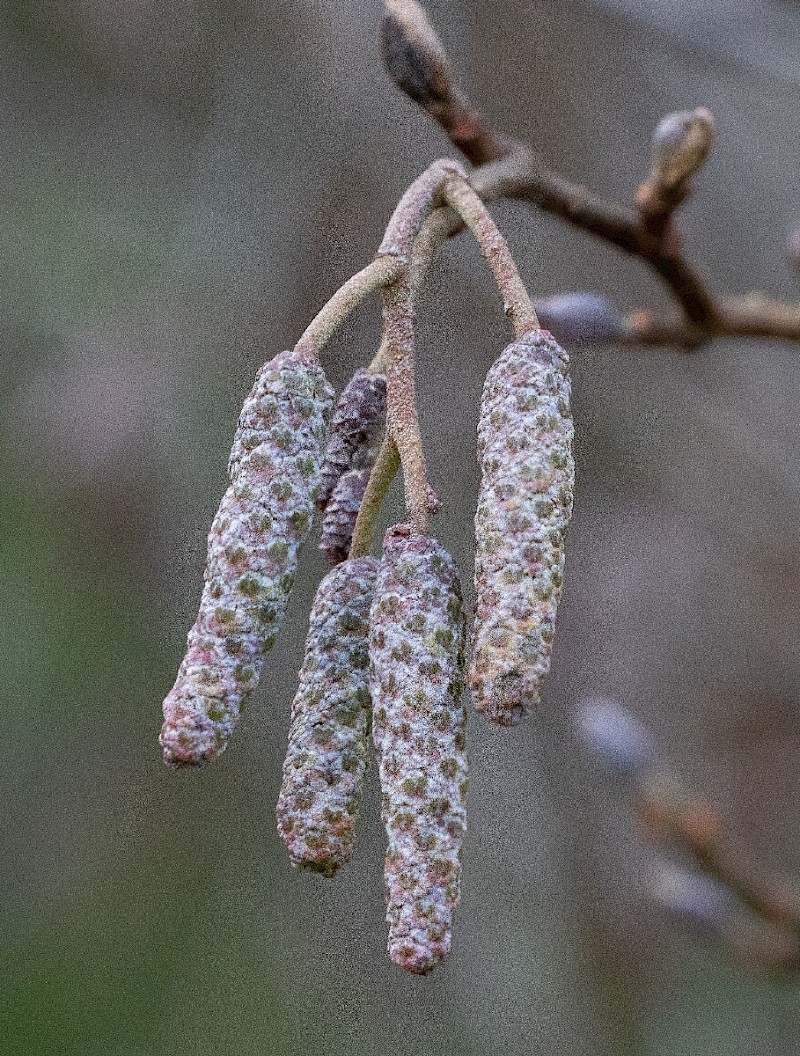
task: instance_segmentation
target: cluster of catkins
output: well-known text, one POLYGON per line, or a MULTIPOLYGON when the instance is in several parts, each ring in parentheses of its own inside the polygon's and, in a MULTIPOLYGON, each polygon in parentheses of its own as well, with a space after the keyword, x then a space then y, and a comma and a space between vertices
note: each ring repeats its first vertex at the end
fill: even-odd
MULTIPOLYGON (((378 760, 388 847, 385 862, 389 954, 395 963, 414 973, 426 974, 450 949, 453 913, 460 896, 461 850, 466 830, 467 766, 462 688, 465 674, 465 620, 457 567, 438 541, 404 523, 386 531, 382 557, 348 557, 355 519, 385 426, 386 382, 382 376, 358 370, 334 407, 333 393, 316 361, 297 351, 281 353, 262 368, 242 410, 229 465, 230 484, 211 528, 202 604, 175 685, 165 700, 161 743, 169 766, 199 766, 222 752, 273 641, 293 582, 299 546, 309 532, 315 506, 325 509, 321 547, 334 567, 320 584, 313 604, 277 807, 278 829, 294 865, 331 877, 351 856, 371 738, 378 760)), ((476 601, 469 680, 475 707, 503 726, 516 723, 536 705, 550 659, 556 610, 563 583, 564 538, 572 506, 573 468, 567 356, 546 330, 533 330, 506 347, 488 374, 482 399, 478 443, 482 477, 476 519, 476 601)))

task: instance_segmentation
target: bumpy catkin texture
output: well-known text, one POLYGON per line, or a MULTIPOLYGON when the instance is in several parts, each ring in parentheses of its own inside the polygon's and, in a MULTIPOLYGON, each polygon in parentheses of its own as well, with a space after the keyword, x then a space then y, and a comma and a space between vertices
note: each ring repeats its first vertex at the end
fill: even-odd
POLYGON ((349 553, 356 521, 361 504, 370 476, 371 468, 350 470, 343 475, 336 486, 325 511, 319 548, 325 555, 330 564, 334 565, 346 559, 349 553))
POLYGON ((573 426, 569 408, 570 390, 567 355, 547 331, 537 330, 513 342, 503 351, 487 375, 482 398, 478 432, 478 451, 482 474, 476 517, 476 606, 469 680, 475 707, 505 727, 516 724, 538 704, 542 682, 549 669, 557 606, 562 592, 565 536, 572 509, 574 477, 572 450, 573 426))
POLYGON ((355 839, 355 824, 361 802, 363 781, 367 760, 367 739, 370 710, 368 675, 368 637, 369 615, 379 561, 366 556, 339 564, 321 581, 312 608, 299 687, 293 703, 288 748, 283 769, 283 781, 277 806, 278 830, 287 847, 293 866, 305 867, 329 877, 351 858, 355 839))
POLYGON ((386 377, 381 374, 372 374, 360 367, 355 373, 343 391, 337 403, 325 452, 320 489, 316 504, 321 509, 325 508, 341 478, 348 470, 370 468, 374 463, 383 430, 386 406, 386 377))
POLYGON ((459 702, 463 679, 465 626, 460 587, 454 562, 438 542, 424 535, 414 534, 407 524, 388 529, 370 617, 370 680, 373 705, 373 737, 379 757, 383 805, 382 815, 388 838, 385 872, 387 891, 388 948, 392 961, 411 973, 426 974, 450 949, 453 912, 460 896, 460 852, 466 829, 467 769, 464 708, 459 702))
POLYGON ((241 411, 228 466, 229 484, 209 533, 204 589, 196 622, 189 633, 186 653, 175 684, 163 703, 164 719, 160 740, 168 766, 201 765, 223 752, 245 699, 257 684, 265 653, 272 646, 293 584, 299 548, 311 526, 320 476, 323 448, 334 395, 321 367, 299 352, 283 352, 262 367, 241 411))

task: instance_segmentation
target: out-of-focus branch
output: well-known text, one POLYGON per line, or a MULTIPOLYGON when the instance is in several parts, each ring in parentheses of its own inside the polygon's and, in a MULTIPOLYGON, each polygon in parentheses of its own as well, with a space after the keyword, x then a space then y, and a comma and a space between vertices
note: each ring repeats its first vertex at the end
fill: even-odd
POLYGON ((679 853, 692 863, 694 870, 681 869, 670 862, 662 863, 652 894, 670 912, 695 925, 699 920, 743 961, 772 970, 800 971, 800 885, 794 878, 744 862, 733 848, 720 813, 712 804, 690 794, 660 759, 647 729, 617 702, 608 700, 585 701, 576 714, 578 734, 585 747, 611 771, 625 779, 636 818, 645 837, 666 850, 679 853))
MULTIPOLYGON (((686 257, 672 215, 692 191, 692 179, 708 156, 713 140, 713 118, 706 108, 669 115, 660 123, 654 135, 650 174, 638 190, 636 210, 608 201, 553 171, 542 157, 519 140, 493 131, 456 83, 444 46, 418 0, 387 0, 382 30, 382 54, 394 83, 436 121, 475 168, 470 175, 472 185, 486 203, 503 198, 527 201, 643 260, 658 275, 678 305, 681 313, 663 318, 644 310, 630 313, 615 339, 624 344, 694 349, 717 337, 755 337, 800 340, 800 306, 776 302, 756 293, 741 297, 715 296, 686 257)), ((454 235, 462 226, 451 220, 445 234, 454 235)), ((604 332, 597 341, 610 340, 604 332)))

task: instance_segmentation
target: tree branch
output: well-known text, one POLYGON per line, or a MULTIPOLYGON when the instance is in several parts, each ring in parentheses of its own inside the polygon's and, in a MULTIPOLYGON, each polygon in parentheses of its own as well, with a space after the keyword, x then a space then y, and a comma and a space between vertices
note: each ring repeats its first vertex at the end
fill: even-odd
MULTIPOLYGON (((639 211, 608 201, 552 170, 543 158, 519 140, 492 130, 456 83, 444 47, 420 4, 413 0, 387 0, 382 35, 382 52, 387 69, 396 85, 432 117, 475 168, 469 181, 485 203, 503 198, 526 201, 642 260, 657 274, 681 310, 679 317, 659 319, 644 311, 631 313, 621 339, 624 344, 675 345, 692 350, 717 337, 752 337, 800 340, 800 307, 753 294, 742 297, 715 296, 686 257, 671 215, 690 193, 692 176, 707 157, 713 135, 713 122, 707 109, 672 115, 660 124, 654 139, 653 170, 639 191, 639 211)), ((462 226, 450 220, 445 235, 456 234, 462 226)))

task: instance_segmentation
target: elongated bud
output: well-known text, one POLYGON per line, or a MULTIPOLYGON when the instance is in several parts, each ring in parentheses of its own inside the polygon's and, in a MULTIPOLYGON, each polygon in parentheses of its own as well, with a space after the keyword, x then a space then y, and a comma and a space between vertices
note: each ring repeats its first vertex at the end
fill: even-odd
POLYGON ((371 468, 349 470, 338 482, 324 515, 320 547, 330 564, 334 565, 346 559, 349 553, 356 521, 363 497, 369 480, 371 468))
POLYGON ((371 468, 374 463, 383 433, 386 409, 386 377, 381 374, 372 374, 362 368, 357 370, 343 391, 337 403, 325 452, 320 490, 317 502, 320 509, 325 508, 342 476, 351 469, 371 468))
POLYGON ((661 120, 653 135, 651 160, 652 164, 651 180, 664 188, 672 189, 690 177, 702 167, 712 148, 714 137, 714 124, 712 112, 703 106, 694 110, 670 113, 661 120))
POLYGON ((573 426, 569 408, 570 390, 567 355, 547 331, 536 330, 515 341, 504 350, 487 375, 482 398, 478 432, 478 451, 482 475, 475 521, 476 539, 476 604, 469 680, 475 707, 500 725, 515 725, 538 704, 542 682, 549 669, 557 606, 563 587, 564 541, 572 509, 574 478, 572 450, 573 426))
POLYGON ((452 96, 452 77, 445 49, 421 5, 414 0, 386 0, 386 10, 381 29, 381 53, 388 72, 397 86, 414 100, 426 108, 447 102, 452 96))
POLYGON ((592 292, 571 292, 536 301, 534 306, 542 328, 550 330, 561 344, 580 347, 613 342, 619 339, 623 331, 624 321, 620 312, 607 297, 592 292))
POLYGON ((288 749, 283 769, 283 781, 277 807, 278 830, 295 867, 304 867, 330 878, 352 855, 355 838, 355 824, 360 806, 367 759, 367 736, 370 711, 368 676, 368 621, 379 561, 368 557, 344 562, 331 571, 320 584, 312 608, 299 687, 293 703, 288 749))
POLYGON ((737 902, 730 889, 714 879, 680 867, 666 861, 660 861, 649 886, 653 899, 670 913, 700 928, 715 931, 725 928, 737 909, 737 902))
POLYGON ((453 912, 460 898, 461 848, 466 829, 467 769, 464 708, 459 702, 463 679, 464 621, 460 587, 454 562, 438 542, 402 524, 388 529, 370 617, 371 690, 374 710, 373 735, 379 758, 383 805, 382 815, 388 838, 385 872, 387 895, 388 949, 393 962, 408 971, 425 975, 450 950, 453 912))
POLYGON ((635 779, 657 764, 657 754, 651 736, 642 723, 617 701, 605 698, 593 698, 583 702, 576 711, 576 725, 578 734, 586 749, 590 752, 613 774, 628 779, 635 779))
POLYGON ((310 528, 320 476, 323 447, 334 396, 321 367, 299 352, 283 352, 262 367, 241 412, 228 467, 230 482, 209 533, 204 587, 197 620, 189 633, 186 652, 176 682, 163 704, 164 720, 160 740, 167 765, 201 765, 223 752, 246 697, 256 687, 265 654, 274 642, 294 579, 298 551, 310 528))

